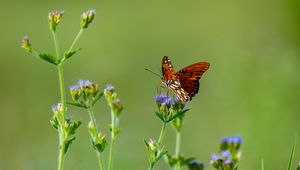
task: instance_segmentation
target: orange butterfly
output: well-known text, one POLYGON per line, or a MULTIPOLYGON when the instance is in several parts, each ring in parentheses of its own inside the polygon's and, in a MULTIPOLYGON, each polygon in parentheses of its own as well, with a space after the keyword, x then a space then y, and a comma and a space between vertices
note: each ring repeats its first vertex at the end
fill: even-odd
POLYGON ((192 96, 193 97, 198 93, 199 87, 199 81, 204 72, 208 70, 210 64, 207 62, 199 62, 186 67, 177 72, 174 72, 174 70, 170 60, 167 56, 164 56, 162 60, 162 72, 163 76, 162 78, 162 82, 167 88, 172 90, 177 97, 182 101, 187 101, 192 100, 192 96))

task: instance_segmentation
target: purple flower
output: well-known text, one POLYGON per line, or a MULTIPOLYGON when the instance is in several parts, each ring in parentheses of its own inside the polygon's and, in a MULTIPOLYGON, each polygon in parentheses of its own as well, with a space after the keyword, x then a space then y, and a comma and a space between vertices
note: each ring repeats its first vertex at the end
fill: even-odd
POLYGON ((104 90, 104 91, 105 96, 109 97, 107 96, 112 96, 114 94, 115 90, 114 86, 111 84, 107 84, 105 89, 104 90))
POLYGON ((159 94, 161 95, 157 95, 155 98, 155 100, 156 102, 161 104, 162 103, 163 103, 168 96, 165 94, 159 94))
POLYGON ((83 29, 87 28, 88 26, 93 20, 96 13, 96 11, 94 10, 88 10, 82 14, 81 19, 81 24, 83 29))
POLYGON ((160 104, 163 106, 170 106, 173 102, 172 98, 166 97, 168 98, 164 98, 166 99, 160 104))
POLYGON ((70 93, 73 100, 77 101, 80 97, 82 93, 81 94, 81 89, 79 85, 74 85, 70 87, 70 93))
POLYGON ((221 153, 221 157, 225 159, 223 160, 227 160, 230 159, 231 155, 231 153, 227 150, 222 152, 221 153))
POLYGON ((27 35, 23 37, 22 42, 22 46, 21 47, 25 49, 27 51, 31 53, 33 50, 33 49, 29 41, 29 39, 27 35))
POLYGON ((162 106, 168 106, 170 107, 173 103, 173 99, 167 96, 167 94, 159 94, 161 95, 157 95, 155 98, 155 100, 159 107, 162 106))
POLYGON ((58 113, 62 112, 62 104, 60 103, 57 104, 52 106, 52 110, 54 113, 58 113))
POLYGON ((56 31, 56 29, 61 20, 62 17, 64 13, 64 11, 51 11, 53 12, 49 12, 48 15, 48 21, 50 25, 50 29, 53 31, 56 31))
POLYGON ((88 80, 80 80, 79 79, 78 84, 81 88, 85 88, 85 87, 94 85, 96 84, 88 80))
POLYGON ((230 136, 226 138, 222 138, 221 141, 221 150, 234 149, 239 149, 240 146, 242 142, 242 139, 240 135, 233 135, 235 136, 230 136))

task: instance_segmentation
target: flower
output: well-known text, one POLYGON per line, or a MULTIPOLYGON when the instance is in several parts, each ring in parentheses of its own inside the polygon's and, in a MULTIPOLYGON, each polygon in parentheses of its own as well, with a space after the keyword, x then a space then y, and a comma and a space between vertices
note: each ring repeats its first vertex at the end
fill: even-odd
POLYGON ((120 116, 122 109, 123 111, 123 106, 120 100, 121 99, 115 99, 112 103, 112 108, 114 113, 116 117, 119 117, 120 116))
POLYGON ((81 92, 80 86, 78 85, 74 85, 70 87, 70 93, 73 100, 77 101, 80 97, 82 93, 81 92))
POLYGON ((114 85, 113 87, 111 84, 107 84, 105 90, 104 88, 104 92, 105 96, 109 96, 113 94, 115 91, 114 85))
POLYGON ((84 93, 85 98, 86 98, 90 95, 93 95, 93 97, 96 96, 96 95, 99 91, 98 84, 92 82, 88 80, 79 80, 78 83, 78 85, 83 93, 84 93))
POLYGON ((82 14, 81 19, 81 25, 83 29, 87 28, 89 25, 93 20, 96 13, 96 11, 92 9, 93 10, 88 10, 82 14))
POLYGON ((52 31, 56 31, 56 29, 61 20, 62 17, 64 13, 64 11, 51 11, 53 12, 49 12, 48 15, 48 21, 50 26, 50 30, 52 31))
POLYGON ((31 53, 33 50, 33 49, 29 41, 29 39, 27 35, 23 37, 22 42, 22 46, 20 46, 26 50, 26 51, 31 53))
POLYGON ((61 113, 63 109, 62 106, 62 104, 60 103, 57 104, 52 106, 52 111, 55 113, 61 113))
POLYGON ((240 135, 233 135, 235 136, 230 136, 226 138, 222 138, 221 141, 221 150, 225 150, 229 149, 238 150, 242 142, 242 139, 240 135))
POLYGON ((149 143, 148 141, 149 148, 153 151, 157 151, 158 149, 158 147, 156 141, 152 139, 150 139, 149 143))
POLYGON ((167 94, 159 94, 161 95, 157 95, 155 98, 155 100, 158 106, 159 107, 164 106, 162 107, 167 106, 169 109, 173 103, 173 99, 167 96, 167 94))

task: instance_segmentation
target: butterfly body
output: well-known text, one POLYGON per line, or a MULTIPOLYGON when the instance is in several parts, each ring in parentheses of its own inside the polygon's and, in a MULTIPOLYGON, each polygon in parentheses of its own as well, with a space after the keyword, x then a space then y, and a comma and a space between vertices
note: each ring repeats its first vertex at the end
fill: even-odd
POLYGON ((182 69, 177 72, 175 72, 171 62, 169 58, 165 55, 162 60, 162 73, 163 75, 162 79, 162 83, 169 89, 174 92, 174 93, 179 99, 183 101, 187 101, 192 100, 192 96, 193 98, 198 92, 200 84, 199 81, 204 72, 208 70, 209 66, 209 62, 201 62, 195 63, 182 69))

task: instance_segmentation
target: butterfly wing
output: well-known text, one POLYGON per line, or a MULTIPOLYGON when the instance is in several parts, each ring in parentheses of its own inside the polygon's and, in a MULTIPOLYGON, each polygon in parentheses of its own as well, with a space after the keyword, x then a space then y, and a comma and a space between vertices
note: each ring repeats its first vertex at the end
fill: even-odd
POLYGON ((189 95, 190 99, 198 93, 199 88, 200 84, 199 85, 199 80, 205 71, 207 71, 210 65, 208 62, 200 62, 193 64, 182 69, 175 74, 178 78, 180 82, 181 86, 189 95))
POLYGON ((173 80, 177 79, 177 76, 175 74, 174 69, 170 60, 167 56, 164 56, 162 60, 162 71, 163 77, 165 81, 173 80))
POLYGON ((183 101, 186 101, 190 99, 188 92, 185 91, 181 86, 180 81, 174 71, 174 69, 170 60, 167 56, 164 56, 162 60, 162 70, 163 78, 162 82, 164 83, 166 87, 173 91, 176 96, 183 101))

